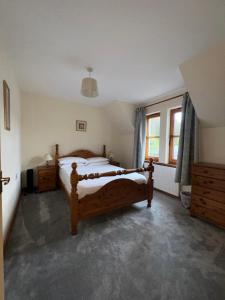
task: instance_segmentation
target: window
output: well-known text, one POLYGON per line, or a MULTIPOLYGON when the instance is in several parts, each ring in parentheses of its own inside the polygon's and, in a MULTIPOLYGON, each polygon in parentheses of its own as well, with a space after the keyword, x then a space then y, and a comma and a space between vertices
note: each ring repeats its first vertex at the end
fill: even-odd
POLYGON ((169 149, 169 163, 172 164, 176 164, 178 154, 179 142, 180 133, 181 119, 182 115, 181 108, 176 108, 178 109, 172 109, 170 113, 170 130, 169 149))
POLYGON ((153 158, 154 161, 158 161, 159 159, 159 155, 160 135, 160 113, 155 113, 157 114, 154 114, 147 116, 147 127, 146 140, 146 144, 145 159, 148 160, 149 158, 153 158))

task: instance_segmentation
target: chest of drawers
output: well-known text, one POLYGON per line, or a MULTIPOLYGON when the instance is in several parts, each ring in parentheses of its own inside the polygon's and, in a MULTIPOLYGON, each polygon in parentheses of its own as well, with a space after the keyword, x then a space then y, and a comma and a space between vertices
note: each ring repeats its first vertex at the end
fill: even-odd
POLYGON ((225 228, 225 165, 199 163, 193 165, 192 172, 192 189, 191 210, 191 215, 195 216, 210 222, 220 227, 225 228))

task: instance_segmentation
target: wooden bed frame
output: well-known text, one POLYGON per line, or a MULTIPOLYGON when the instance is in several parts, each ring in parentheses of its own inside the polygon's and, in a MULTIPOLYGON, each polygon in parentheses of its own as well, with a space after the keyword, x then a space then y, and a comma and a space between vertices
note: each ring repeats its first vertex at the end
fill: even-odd
MULTIPOLYGON (((127 169, 117 171, 102 173, 98 173, 83 175, 79 175, 77 172, 77 163, 72 163, 71 182, 71 193, 69 193, 58 175, 58 183, 65 191, 68 197, 71 215, 71 231, 72 235, 77 234, 77 226, 79 221, 90 217, 106 213, 124 207, 129 206, 134 203, 144 201, 142 200, 147 200, 147 207, 151 207, 151 202, 153 195, 153 183, 152 174, 154 170, 153 164, 153 160, 151 159, 147 168, 127 169), (78 199, 77 186, 79 181, 98 178, 102 177, 115 176, 124 174, 128 174, 136 172, 143 172, 145 171, 149 172, 149 177, 147 183, 139 184, 132 180, 128 179, 116 179, 108 183, 102 187, 95 193, 87 195, 80 199, 78 199)), ((88 158, 100 156, 106 156, 105 145, 103 147, 103 154, 98 155, 88 150, 78 150, 63 156, 59 156, 59 146, 58 143, 55 147, 55 164, 59 173, 58 159, 64 157, 77 157, 88 158)))

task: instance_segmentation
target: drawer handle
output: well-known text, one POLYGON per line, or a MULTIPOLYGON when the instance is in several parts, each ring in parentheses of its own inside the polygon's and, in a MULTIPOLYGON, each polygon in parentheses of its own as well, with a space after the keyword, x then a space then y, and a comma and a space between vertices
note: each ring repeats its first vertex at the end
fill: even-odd
POLYGON ((209 179, 209 183, 212 184, 215 182, 211 180, 210 181, 209 179))
POLYGON ((209 191, 205 191, 203 192, 204 196, 206 194, 211 194, 211 192, 209 191))
POLYGON ((206 170, 205 169, 203 173, 205 174, 208 174, 208 171, 206 170))

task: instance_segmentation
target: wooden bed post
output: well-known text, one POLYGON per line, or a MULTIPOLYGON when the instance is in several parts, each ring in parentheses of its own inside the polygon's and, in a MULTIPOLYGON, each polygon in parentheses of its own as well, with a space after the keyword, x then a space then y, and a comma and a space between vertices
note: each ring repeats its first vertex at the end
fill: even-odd
POLYGON ((56 175, 56 187, 59 188, 59 167, 58 163, 59 155, 59 146, 57 143, 55 146, 55 159, 56 175))
POLYGON ((149 173, 149 175, 147 183, 147 200, 148 202, 147 207, 151 207, 151 203, 153 196, 153 184, 152 173, 154 170, 153 164, 153 160, 152 157, 149 161, 149 163, 148 167, 150 168, 149 173))
POLYGON ((71 233, 72 235, 76 235, 77 233, 78 215, 78 200, 77 187, 79 180, 78 174, 77 171, 77 164, 75 163, 72 164, 71 183, 72 188, 71 191, 71 197, 70 201, 71 211, 71 233))
POLYGON ((59 151, 59 146, 57 143, 55 146, 55 164, 56 168, 58 165, 59 151))
POLYGON ((106 157, 106 145, 103 145, 103 157, 106 157))

